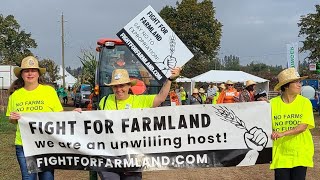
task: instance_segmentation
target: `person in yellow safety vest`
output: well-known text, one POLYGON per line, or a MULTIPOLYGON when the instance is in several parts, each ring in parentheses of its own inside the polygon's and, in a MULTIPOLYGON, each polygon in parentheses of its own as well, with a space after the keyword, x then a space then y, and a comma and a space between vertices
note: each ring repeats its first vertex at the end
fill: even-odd
POLYGON ((224 84, 220 84, 218 87, 219 89, 216 93, 213 99, 212 104, 217 104, 218 99, 222 91, 226 88, 224 84))
POLYGON ((278 84, 274 87, 274 91, 278 91, 281 90, 281 95, 273 98, 270 101, 271 108, 272 130, 271 139, 273 140, 272 151, 272 161, 269 168, 274 170, 274 174, 275 180, 292 179, 306 180, 307 168, 314 166, 314 147, 313 138, 310 130, 315 127, 314 116, 310 100, 300 95, 302 85, 301 80, 305 79, 309 76, 300 77, 295 68, 289 68, 280 72, 277 77, 278 79, 278 84))
POLYGON ((205 92, 206 91, 202 88, 199 89, 199 94, 202 100, 203 104, 205 104, 207 99, 205 92))
MULTIPOLYGON (((112 75, 111 82, 106 86, 110 86, 113 92, 114 93, 109 95, 102 98, 99 103, 99 110, 114 110, 133 109, 150 108, 154 108, 160 106, 166 99, 169 93, 172 82, 178 78, 180 74, 181 69, 180 67, 176 67, 171 70, 171 76, 164 83, 161 89, 158 94, 139 95, 135 95, 129 94, 129 90, 130 90, 132 86, 136 85, 137 81, 129 78, 129 74, 127 70, 123 69, 117 69, 113 70, 112 75)), ((102 180, 108 180, 112 179, 125 180, 123 179, 130 180, 142 180, 142 172, 132 172, 128 169, 127 171, 119 171, 115 170, 106 171, 99 171, 98 173, 101 179, 102 180)))
POLYGON ((180 93, 180 98, 182 105, 186 105, 187 94, 182 86, 181 88, 180 86, 180 91, 179 89, 180 93))

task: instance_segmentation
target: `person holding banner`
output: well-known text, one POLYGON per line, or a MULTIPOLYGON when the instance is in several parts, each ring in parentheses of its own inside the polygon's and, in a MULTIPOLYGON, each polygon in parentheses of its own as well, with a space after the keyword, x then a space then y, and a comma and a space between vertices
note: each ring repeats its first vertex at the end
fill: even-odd
MULTIPOLYGON (((28 56, 22 60, 21 67, 14 67, 14 74, 18 79, 13 82, 9 90, 9 98, 6 116, 8 116, 11 123, 17 124, 17 127, 15 141, 16 154, 18 162, 19 163, 22 177, 22 180, 36 180, 38 175, 39 180, 54 180, 54 171, 50 170, 38 173, 33 173, 29 174, 28 172, 26 160, 24 153, 23 144, 21 137, 20 130, 18 125, 18 121, 21 117, 20 113, 47 112, 56 112, 63 111, 63 108, 61 104, 57 94, 53 87, 46 85, 42 82, 41 75, 45 74, 46 70, 45 68, 40 68, 38 61, 34 56, 28 56)), ((75 111, 80 111, 79 107, 77 110, 75 111)))
MULTIPOLYGON (((180 74, 181 68, 177 67, 171 70, 171 75, 163 85, 160 91, 157 95, 135 95, 129 94, 130 88, 136 84, 136 80, 131 80, 129 77, 128 71, 124 69, 115 69, 112 73, 112 78, 110 84, 105 84, 111 87, 114 94, 110 94, 108 97, 104 97, 100 100, 99 105, 99 109, 104 110, 118 110, 140 108, 152 108, 160 106, 162 102, 164 102, 167 97, 169 93, 171 84, 174 80, 178 78, 180 74)), ((118 172, 104 171, 100 171, 99 174, 102 180, 138 180, 142 179, 142 172, 118 172)))
POLYGON ((313 167, 314 146, 310 129, 315 128, 312 106, 310 100, 300 95, 301 89, 301 81, 308 76, 300 77, 295 68, 288 68, 279 73, 278 78, 279 82, 274 89, 276 91, 281 90, 282 94, 279 96, 271 99, 272 121, 272 125, 273 131, 271 137, 274 140, 272 152, 272 162, 269 169, 274 169, 276 180, 304 180, 306 176, 307 167, 313 167))

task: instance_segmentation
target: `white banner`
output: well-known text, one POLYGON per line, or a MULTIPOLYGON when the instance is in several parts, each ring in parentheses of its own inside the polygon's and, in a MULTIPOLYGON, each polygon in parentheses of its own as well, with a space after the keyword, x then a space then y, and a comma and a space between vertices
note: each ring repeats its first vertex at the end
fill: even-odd
POLYGON ((122 29, 117 33, 118 37, 124 41, 129 48, 141 62, 149 71, 158 82, 162 83, 171 75, 170 70, 175 67, 181 67, 189 60, 194 56, 179 38, 151 6, 148 6, 122 29))
POLYGON ((119 169, 127 168, 133 171, 143 171, 167 169, 181 167, 211 167, 220 166, 253 165, 257 163, 269 163, 271 159, 271 151, 272 143, 270 136, 272 130, 270 104, 265 102, 254 102, 250 103, 241 103, 217 105, 192 105, 169 107, 164 107, 145 109, 101 111, 44 113, 25 113, 19 122, 25 154, 29 170, 35 172, 50 168, 96 170, 119 169))
POLYGON ((287 46, 287 64, 288 68, 292 67, 296 68, 297 71, 299 69, 298 65, 299 67, 298 48, 298 43, 296 42, 294 43, 289 44, 285 45, 287 46))

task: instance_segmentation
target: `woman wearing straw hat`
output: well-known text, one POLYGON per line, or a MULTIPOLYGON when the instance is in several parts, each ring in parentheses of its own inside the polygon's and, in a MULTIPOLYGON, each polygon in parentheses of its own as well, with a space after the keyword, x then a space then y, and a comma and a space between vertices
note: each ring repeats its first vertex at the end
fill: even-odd
MULTIPOLYGON (((163 85, 160 91, 157 95, 133 95, 129 94, 130 87, 136 85, 136 80, 131 80, 129 77, 128 71, 124 69, 116 69, 112 72, 112 76, 111 83, 106 85, 111 87, 114 94, 110 94, 108 97, 104 97, 100 100, 99 104, 99 108, 103 110, 120 110, 125 109, 144 108, 148 108, 157 107, 163 102, 164 102, 168 95, 172 81, 179 77, 181 68, 177 67, 171 70, 171 75, 168 79, 163 85)), ((138 180, 142 179, 142 173, 138 172, 120 172, 100 171, 99 175, 101 179, 112 180, 138 180)))
POLYGON ((314 128, 314 120, 312 106, 310 100, 300 95, 301 89, 301 80, 306 78, 308 76, 300 77, 294 68, 288 68, 279 73, 278 78, 279 82, 274 89, 276 91, 281 90, 282 94, 270 100, 272 112, 272 127, 273 131, 271 137, 274 140, 272 152, 272 162, 269 169, 274 169, 275 173, 275 180, 282 180, 290 179, 302 180, 306 178, 307 167, 313 167, 313 161, 314 147, 311 132, 310 134, 310 129, 314 128))
POLYGON ((196 88, 194 88, 192 92, 192 95, 190 99, 190 105, 204 104, 203 103, 201 96, 199 94, 199 90, 196 88))
POLYGON ((252 80, 247 80, 246 82, 246 86, 244 90, 242 90, 239 96, 239 102, 251 102, 255 100, 254 95, 255 95, 254 92, 256 84, 257 83, 252 80))
MULTIPOLYGON (((14 74, 18 79, 13 82, 9 90, 10 95, 6 114, 9 118, 10 122, 16 124, 21 117, 20 114, 21 112, 25 113, 26 112, 30 113, 35 112, 56 112, 63 111, 63 108, 57 95, 56 91, 52 87, 48 85, 44 85, 40 77, 42 75, 46 72, 46 68, 40 68, 38 61, 34 56, 28 56, 22 60, 21 67, 14 67, 14 74), (38 102, 34 105, 26 102, 38 102)), ((37 175, 40 180, 50 180, 54 179, 54 171, 50 170, 42 172, 29 174, 27 170, 27 166, 23 148, 23 146, 19 127, 16 131, 15 143, 17 159, 19 163, 22 177, 23 180, 28 179, 37 179, 37 175)), ((80 111, 80 108, 75 110, 80 111)))
POLYGON ((238 93, 236 89, 234 87, 234 83, 230 80, 229 80, 225 83, 227 87, 228 88, 223 91, 222 92, 219 96, 217 103, 219 104, 222 103, 233 103, 235 102, 235 98, 238 97, 238 93))

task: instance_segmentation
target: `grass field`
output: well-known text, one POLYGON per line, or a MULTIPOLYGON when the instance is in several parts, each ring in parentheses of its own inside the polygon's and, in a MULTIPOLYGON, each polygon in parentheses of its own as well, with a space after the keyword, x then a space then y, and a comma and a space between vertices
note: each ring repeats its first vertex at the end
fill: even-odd
MULTIPOLYGON (((143 173, 143 180, 162 180, 164 179, 169 180, 173 179, 176 180, 235 180, 233 179, 242 180, 268 180, 273 179, 273 171, 269 170, 269 164, 265 164, 263 165, 258 165, 247 167, 212 168, 194 169, 185 169, 165 171, 161 171, 147 172, 143 173)), ((17 161, 16 161, 14 144, 15 130, 15 125, 9 124, 7 118, 2 114, 0 114, 0 180, 16 180, 21 179, 20 172, 17 161)), ((314 168, 308 168, 307 180, 319 180, 320 178, 320 129, 320 118, 318 114, 315 114, 316 128, 312 130, 313 138, 314 136, 315 152, 314 161, 315 165, 314 168)), ((89 171, 60 170, 56 170, 55 173, 56 180, 89 180, 89 171)))

